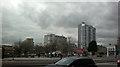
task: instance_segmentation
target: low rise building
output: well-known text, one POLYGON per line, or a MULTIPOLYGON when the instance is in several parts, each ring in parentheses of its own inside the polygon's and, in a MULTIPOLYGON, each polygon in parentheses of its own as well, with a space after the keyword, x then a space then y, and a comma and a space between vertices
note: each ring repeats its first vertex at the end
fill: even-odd
POLYGON ((3 55, 1 56, 6 57, 12 57, 14 53, 14 46, 11 44, 2 44, 2 50, 3 54, 2 52, 3 55))
POLYGON ((105 55, 107 52, 107 48, 104 46, 100 45, 96 46, 98 47, 98 49, 97 53, 100 54, 105 55))
POLYGON ((107 47, 107 56, 116 56, 116 45, 110 45, 108 46, 107 47))
POLYGON ((45 46, 49 46, 50 47, 46 50, 49 52, 55 51, 59 51, 63 52, 67 50, 66 46, 67 48, 67 38, 65 36, 61 36, 53 34, 48 34, 44 36, 44 44, 45 46), (50 48, 50 49, 49 50, 49 48, 50 48))
POLYGON ((44 45, 46 45, 57 44, 61 45, 67 42, 67 38, 66 37, 53 34, 48 34, 44 36, 44 45))
POLYGON ((26 38, 21 44, 22 52, 23 54, 27 54, 33 52, 34 50, 34 39, 30 37, 28 38, 26 38))

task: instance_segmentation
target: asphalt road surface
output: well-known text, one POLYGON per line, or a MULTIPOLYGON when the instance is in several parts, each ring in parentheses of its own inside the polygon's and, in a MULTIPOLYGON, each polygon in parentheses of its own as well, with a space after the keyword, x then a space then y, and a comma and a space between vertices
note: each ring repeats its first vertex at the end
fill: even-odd
MULTIPOLYGON (((59 60, 61 58, 14 58, 14 62, 12 59, 13 58, 7 58, 3 59, 2 65, 3 63, 2 67, 44 67, 44 65, 50 64, 55 62, 59 60)), ((96 60, 98 67, 117 67, 116 60, 117 59, 111 58, 112 59, 108 58, 94 58, 94 60, 96 60)))
MULTIPOLYGON (((22 65, 9 65, 5 64, 7 65, 2 65, 2 67, 44 67, 44 65, 37 65, 31 64, 33 65, 26 65, 28 64, 24 65, 26 64, 22 65)), ((97 63, 98 67, 117 67, 117 64, 112 62, 113 63, 97 63)))
POLYGON ((98 67, 117 67, 117 64, 115 63, 97 63, 98 67))

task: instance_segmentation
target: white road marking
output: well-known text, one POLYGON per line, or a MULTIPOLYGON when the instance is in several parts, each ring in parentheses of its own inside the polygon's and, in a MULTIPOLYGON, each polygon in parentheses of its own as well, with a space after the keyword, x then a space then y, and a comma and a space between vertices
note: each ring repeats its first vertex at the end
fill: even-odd
POLYGON ((117 63, 96 63, 96 65, 117 65, 117 63))

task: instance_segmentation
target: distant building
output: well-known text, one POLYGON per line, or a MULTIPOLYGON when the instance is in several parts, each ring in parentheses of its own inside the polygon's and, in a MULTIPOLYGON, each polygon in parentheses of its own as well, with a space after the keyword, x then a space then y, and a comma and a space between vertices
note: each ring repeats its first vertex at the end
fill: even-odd
POLYGON ((26 38, 25 42, 26 40, 32 48, 33 46, 34 48, 34 43, 33 38, 26 38))
POLYGON ((93 27, 93 26, 85 24, 85 22, 82 22, 82 24, 79 24, 78 27, 78 48, 80 49, 84 49, 89 46, 87 45, 92 41, 96 41, 96 28, 93 27))
POLYGON ((61 45, 67 42, 67 38, 66 37, 53 34, 48 34, 44 36, 44 45, 49 45, 54 44, 61 45))
POLYGON ((33 38, 27 38, 21 43, 22 53, 24 53, 28 52, 28 53, 34 50, 34 43, 33 38))
POLYGON ((107 47, 107 56, 116 56, 116 45, 110 45, 108 46, 107 47))
POLYGON ((3 58, 8 57, 12 57, 13 56, 14 48, 12 44, 2 44, 2 49, 5 49, 1 51, 4 53, 0 53, 4 55, 1 55, 5 57, 3 58))
POLYGON ((98 47, 98 49, 97 53, 100 54, 106 54, 107 52, 107 48, 104 46, 100 45, 96 46, 98 47))

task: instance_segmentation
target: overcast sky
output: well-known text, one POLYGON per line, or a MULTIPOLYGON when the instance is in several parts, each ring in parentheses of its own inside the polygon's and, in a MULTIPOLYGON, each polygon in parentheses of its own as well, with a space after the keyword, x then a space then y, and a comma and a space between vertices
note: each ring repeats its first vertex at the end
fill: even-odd
POLYGON ((44 40, 44 35, 48 33, 53 33, 58 35, 62 35, 67 37, 69 36, 73 37, 76 41, 77 43, 78 37, 78 24, 82 24, 80 23, 84 21, 87 23, 85 24, 91 25, 96 28, 96 36, 97 42, 102 44, 104 45, 108 45, 109 43, 116 44, 117 40, 118 28, 118 3, 112 2, 44 2, 27 2, 16 0, 13 1, 5 2, 6 3, 2 6, 2 40, 3 44, 7 43, 11 44, 20 39, 23 40, 27 37, 31 37, 34 38, 35 43, 42 42, 43 44, 44 40))

